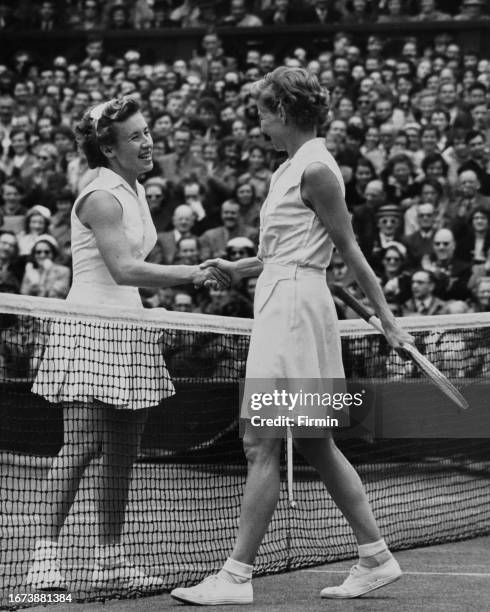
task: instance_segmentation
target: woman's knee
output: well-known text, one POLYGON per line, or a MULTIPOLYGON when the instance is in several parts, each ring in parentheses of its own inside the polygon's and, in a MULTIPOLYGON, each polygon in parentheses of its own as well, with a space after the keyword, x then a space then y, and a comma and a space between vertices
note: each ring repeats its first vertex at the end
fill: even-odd
POLYGON ((263 464, 278 461, 281 445, 281 439, 271 438, 260 438, 253 434, 246 432, 243 439, 243 447, 248 464, 263 464))

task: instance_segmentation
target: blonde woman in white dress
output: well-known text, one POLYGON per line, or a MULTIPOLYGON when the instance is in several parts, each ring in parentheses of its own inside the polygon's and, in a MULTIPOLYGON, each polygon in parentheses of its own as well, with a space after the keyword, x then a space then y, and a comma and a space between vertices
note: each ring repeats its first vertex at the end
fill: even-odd
MULTIPOLYGON (((54 461, 43 489, 46 502, 46 512, 26 583, 36 589, 66 589, 66 582, 61 571, 58 541, 61 530, 77 493, 81 478, 92 459, 101 457, 101 478, 93 484, 97 495, 99 521, 99 541, 89 579, 96 585, 135 588, 162 587, 162 579, 145 575, 143 570, 133 565, 125 553, 121 539, 132 468, 147 418, 148 409, 175 392, 158 345, 158 332, 112 323, 93 325, 83 320, 52 323, 50 338, 32 390, 50 401, 63 404, 64 424, 64 444, 54 461)), ((166 287, 188 283, 199 285, 223 277, 222 273, 184 265, 164 266, 143 261, 156 243, 156 233, 142 187, 137 178, 152 169, 152 137, 136 102, 129 97, 102 103, 86 113, 77 128, 78 139, 90 167, 98 169, 97 176, 80 194, 74 204, 71 219, 72 230, 73 282, 67 299, 70 303, 132 308, 142 308, 138 287, 166 287)))
MULTIPOLYGON (((303 69, 280 67, 257 82, 254 87, 262 131, 269 136, 275 149, 288 151, 288 158, 273 175, 268 196, 261 210, 259 256, 234 262, 218 259, 207 262, 227 272, 235 280, 259 274, 254 301, 254 324, 247 363, 246 379, 344 379, 339 330, 334 303, 326 283, 326 270, 335 244, 343 260, 351 269, 381 320, 389 343, 396 348, 413 339, 401 329, 390 311, 378 282, 356 242, 344 198, 344 185, 339 168, 326 148, 324 139, 316 138, 317 126, 325 121, 328 109, 328 95, 315 77, 303 69)), ((251 580, 254 560, 272 517, 279 495, 279 464, 281 439, 260 436, 245 412, 244 448, 248 464, 248 474, 241 509, 239 528, 234 548, 220 572, 193 587, 175 589, 171 595, 178 600, 201 605, 250 603, 254 600, 251 580)), ((359 547, 359 561, 341 586, 323 588, 321 598, 354 598, 400 578, 401 570, 381 536, 359 476, 337 447, 328 430, 324 437, 294 438, 295 447, 318 472, 330 494, 352 528, 359 547)))

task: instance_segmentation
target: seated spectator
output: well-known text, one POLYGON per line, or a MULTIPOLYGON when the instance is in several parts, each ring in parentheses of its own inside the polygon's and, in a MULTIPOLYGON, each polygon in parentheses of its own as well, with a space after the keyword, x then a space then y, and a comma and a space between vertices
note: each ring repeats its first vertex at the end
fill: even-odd
POLYGON ((402 312, 402 316, 409 316, 417 314, 422 315, 433 315, 442 314, 445 304, 443 300, 435 297, 434 292, 436 286, 436 282, 432 273, 427 270, 416 270, 411 277, 411 293, 412 297, 403 304, 402 312))
POLYGON ((160 177, 150 177, 144 184, 146 198, 148 203, 153 222, 158 233, 168 230, 175 208, 168 200, 168 184, 166 180, 160 177))
POLYGON ((172 306, 172 310, 178 312, 194 312, 196 307, 194 303, 193 298, 190 294, 182 291, 176 291, 174 295, 172 306))
POLYGON ((438 103, 450 116, 450 127, 461 127, 467 129, 471 129, 472 123, 471 117, 463 107, 459 99, 457 90, 455 84, 452 80, 443 82, 441 78, 441 81, 438 92, 438 103))
POLYGON ((240 220, 240 206, 236 201, 228 200, 221 205, 221 215, 222 225, 210 229, 203 233, 200 239, 201 255, 203 260, 218 257, 224 257, 226 254, 226 248, 231 238, 243 237, 248 238, 256 238, 257 233, 256 229, 246 225, 240 220))
POLYGON ((116 4, 109 9, 108 16, 107 24, 106 28, 109 30, 124 30, 131 29, 135 26, 131 22, 129 13, 126 7, 120 4, 116 4))
POLYGON ((26 212, 24 230, 18 233, 17 236, 19 252, 19 256, 26 258, 30 254, 35 243, 41 235, 47 234, 49 229, 51 218, 51 212, 45 207, 41 205, 36 205, 26 212))
POLYGON ((381 271, 382 258, 385 250, 390 243, 401 241, 402 226, 401 221, 402 221, 401 210, 397 205, 391 204, 385 204, 378 209, 376 216, 377 231, 374 237, 371 254, 367 256, 375 271, 381 271))
POLYGON ((459 300, 449 300, 445 305, 441 311, 440 315, 441 314, 455 315, 464 314, 471 312, 471 307, 465 301, 459 300))
POLYGON ((0 230, 0 292, 5 293, 19 293, 23 271, 23 267, 18 257, 18 243, 14 233, 4 230, 0 230))
MULTIPOLYGON (((380 136, 380 132, 377 126, 371 124, 365 132, 364 144, 360 148, 361 155, 370 161, 375 169, 376 173, 378 176, 385 167, 387 157, 387 153, 381 145, 380 136)), ((363 96, 358 97, 358 103, 363 100, 363 96)), ((369 100, 366 96, 366 101, 370 104, 369 100)))
POLYGON ((236 261, 255 256, 256 252, 256 248, 254 244, 250 239, 243 236, 239 236, 228 240, 226 245, 225 258, 231 261, 236 261))
POLYGON ((490 17, 488 14, 483 13, 483 8, 486 4, 485 0, 463 0, 460 13, 457 14, 453 19, 460 21, 464 21, 468 20, 475 21, 488 20, 490 17))
POLYGON ((2 186, 1 192, 3 204, 1 208, 3 216, 3 222, 2 229, 11 231, 16 235, 24 229, 24 222, 27 209, 23 206, 22 201, 24 194, 24 189, 22 183, 15 179, 8 179, 2 186))
POLYGON ((401 22, 408 19, 408 16, 404 8, 404 4, 403 0, 387 0, 383 12, 378 16, 377 23, 386 23, 401 22))
POLYGON ((459 180, 456 191, 456 197, 450 204, 448 214, 453 222, 465 221, 469 221, 473 211, 480 208, 490 211, 490 198, 483 195, 480 190, 481 185, 477 173, 473 170, 469 169, 465 170, 462 168, 459 172, 459 180))
POLYGON ((465 140, 466 132, 467 131, 461 128, 456 128, 452 130, 448 143, 448 147, 442 152, 442 155, 448 165, 448 175, 447 177, 449 186, 452 188, 458 183, 458 173, 461 166, 469 157, 469 152, 465 140))
POLYGON ((167 0, 156 0, 150 10, 144 14, 139 24, 135 15, 135 27, 141 29, 158 29, 163 28, 178 27, 179 23, 176 21, 171 19, 171 7, 167 0))
POLYGON ((101 15, 100 6, 97 0, 82 0, 82 10, 79 15, 75 12, 70 15, 69 20, 73 28, 87 31, 98 30, 101 25, 101 15))
POLYGON ((29 134, 27 130, 15 128, 10 132, 10 150, 5 162, 0 166, 8 177, 16 178, 22 181, 26 180, 33 172, 33 168, 37 162, 36 156, 32 154, 29 144, 29 134))
POLYGON ((346 186, 345 198, 348 208, 353 211, 358 207, 364 205, 366 201, 365 196, 365 191, 368 184, 376 178, 376 174, 373 164, 365 158, 359 157, 353 169, 353 178, 346 186))
POLYGON ((221 25, 226 26, 249 27, 258 27, 262 26, 262 20, 257 15, 247 12, 247 5, 246 0, 231 0, 230 5, 230 13, 221 20, 221 25))
POLYGON ((176 289, 172 287, 163 287, 158 289, 153 295, 149 297, 144 300, 144 306, 147 308, 164 308, 168 310, 172 310, 173 308, 174 300, 176 289))
POLYGON ((207 198, 206 188, 195 177, 188 177, 181 182, 180 186, 182 190, 183 194, 184 203, 191 207, 196 219, 196 222, 193 229, 195 234, 200 235, 209 227, 214 227, 218 221, 216 211, 213 211, 207 198))
POLYGON ((475 208, 471 214, 469 227, 466 223, 458 223, 453 229, 457 242, 455 255, 461 260, 477 264, 485 262, 490 245, 490 210, 481 207, 475 208))
POLYGON ((374 18, 370 0, 351 0, 350 2, 338 4, 339 9, 341 9, 342 15, 341 20, 342 24, 367 24, 372 22, 374 18))
POLYGON ((252 145, 248 150, 247 169, 245 173, 240 175, 238 180, 240 184, 247 182, 252 185, 255 191, 255 198, 262 203, 265 199, 269 189, 270 181, 272 174, 271 170, 267 166, 266 149, 259 145, 252 145))
POLYGON ((363 252, 368 255, 371 253, 376 239, 377 231, 377 221, 376 214, 381 206, 386 203, 386 196, 382 181, 377 179, 371 181, 366 185, 364 193, 365 200, 365 204, 357 207, 353 210, 352 221, 354 232, 363 252))
POLYGON ((427 22, 435 21, 450 20, 453 18, 450 14, 437 10, 437 0, 419 0, 418 5, 418 13, 411 20, 418 21, 429 21, 427 22))
POLYGON ((55 200, 55 193, 67 185, 66 175, 61 172, 58 167, 58 152, 55 146, 50 144, 45 144, 38 149, 37 158, 38 162, 33 168, 33 172, 26 182, 27 192, 25 199, 26 205, 32 206, 41 202, 51 210, 54 210, 55 200))
POLYGON ((253 184, 246 180, 242 182, 242 177, 241 177, 230 201, 238 203, 240 207, 239 213, 240 221, 243 224, 258 231, 259 226, 260 210, 264 200, 256 197, 256 192, 253 184))
POLYGON ((264 10, 260 15, 260 17, 264 26, 279 25, 289 25, 297 23, 297 15, 291 5, 292 4, 291 0, 274 0, 271 4, 270 8, 264 10))
POLYGON ((205 27, 212 24, 206 23, 206 3, 202 3, 195 0, 185 0, 182 4, 178 6, 170 12, 170 20, 181 27, 185 28, 192 27, 205 27))
POLYGON ((231 136, 227 136, 222 139, 218 148, 218 163, 207 177, 209 187, 218 197, 223 196, 225 199, 230 197, 237 186, 240 167, 241 148, 238 142, 231 136))
POLYGON ((190 206, 184 204, 176 207, 172 219, 173 229, 169 231, 163 232, 157 234, 157 241, 161 251, 162 261, 160 262, 168 265, 173 263, 177 253, 177 245, 182 238, 196 237, 192 232, 195 221, 195 216, 190 206))
POLYGON ((177 251, 174 260, 174 264, 193 265, 198 265, 202 260, 200 254, 199 239, 195 236, 191 236, 187 237, 182 237, 177 244, 177 251))
POLYGON ((52 215, 48 233, 52 235, 57 240, 58 244, 62 246, 71 241, 71 212, 73 204, 76 198, 68 188, 64 188, 56 194, 55 203, 56 212, 52 215))
POLYGON ((406 206, 405 199, 411 203, 411 199, 416 195, 417 190, 417 186, 414 180, 414 168, 411 160, 407 154, 398 154, 390 159, 387 164, 382 176, 388 201, 402 206, 406 206))
POLYGON ((407 248, 409 262, 412 267, 419 267, 423 257, 430 255, 432 249, 433 239, 437 228, 435 212, 435 208, 433 204, 427 203, 422 203, 417 206, 417 222, 419 229, 405 237, 403 242, 407 248))
POLYGON ((253 304, 235 289, 216 288, 210 287, 208 291, 208 297, 201 307, 201 311, 206 314, 211 314, 223 316, 230 316, 245 317, 249 318, 253 316, 253 304))
POLYGON ((188 176, 193 174, 204 178, 206 174, 206 168, 202 159, 196 158, 191 151, 192 135, 188 128, 180 127, 175 129, 173 137, 174 150, 172 153, 162 156, 159 160, 162 170, 164 178, 174 184, 178 183, 188 176))
POLYGON ((434 236, 432 252, 429 256, 423 257, 421 263, 423 269, 431 271, 434 275, 436 280, 436 284, 435 295, 444 300, 449 300, 453 299, 462 300, 467 300, 470 296, 468 286, 471 273, 471 268, 470 264, 455 257, 456 243, 452 231, 448 229, 439 229, 434 236))
POLYGON ((58 246, 56 241, 52 236, 44 235, 38 238, 31 251, 31 260, 26 265, 24 274, 20 290, 20 294, 65 299, 69 291, 71 282, 71 270, 65 266, 59 264, 54 261, 58 254, 58 246))
POLYGON ((473 291, 474 301, 474 312, 490 312, 490 276, 483 276, 485 277, 480 277, 473 291))
POLYGON ((396 242, 392 242, 383 250, 382 257, 382 268, 379 277, 382 289, 389 306, 396 315, 400 315, 402 304, 406 301, 410 294, 410 276, 406 269, 406 249, 403 244, 396 242))
POLYGON ((312 0, 311 7, 305 4, 302 9, 298 11, 298 22, 302 23, 323 24, 338 23, 341 19, 341 15, 335 7, 335 3, 331 0, 312 0))
POLYGON ((481 187, 481 193, 486 196, 490 196, 490 173, 488 169, 490 162, 490 155, 487 146, 486 137, 483 132, 476 130, 472 130, 467 133, 465 140, 469 151, 469 158, 460 166, 460 172, 466 170, 472 170, 477 174, 481 187))

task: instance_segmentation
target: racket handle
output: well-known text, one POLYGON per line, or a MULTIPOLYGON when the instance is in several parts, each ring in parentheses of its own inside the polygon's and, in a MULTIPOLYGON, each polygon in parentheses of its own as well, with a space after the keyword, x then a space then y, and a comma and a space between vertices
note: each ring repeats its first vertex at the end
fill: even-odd
POLYGON ((363 319, 370 324, 381 333, 385 333, 380 321, 376 316, 371 314, 357 299, 344 289, 336 284, 331 287, 331 293, 339 298, 348 306, 353 310, 363 319))

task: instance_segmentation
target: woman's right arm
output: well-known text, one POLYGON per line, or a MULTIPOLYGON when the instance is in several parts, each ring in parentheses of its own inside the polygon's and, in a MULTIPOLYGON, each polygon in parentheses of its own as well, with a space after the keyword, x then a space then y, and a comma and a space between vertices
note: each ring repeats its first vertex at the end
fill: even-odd
POLYGON ((210 259, 201 264, 201 268, 207 268, 211 267, 219 270, 230 277, 234 283, 246 278, 258 276, 262 272, 263 264, 261 260, 257 257, 249 257, 233 262, 220 258, 210 259))
POLYGON ((114 196, 104 191, 95 191, 88 195, 79 207, 77 213, 81 222, 93 231, 101 255, 112 277, 117 284, 140 287, 169 287, 177 285, 191 283, 200 285, 208 280, 215 281, 225 284, 228 280, 223 274, 212 269, 203 269, 198 266, 178 265, 162 265, 149 263, 137 259, 133 256, 123 228, 121 206, 114 196))

